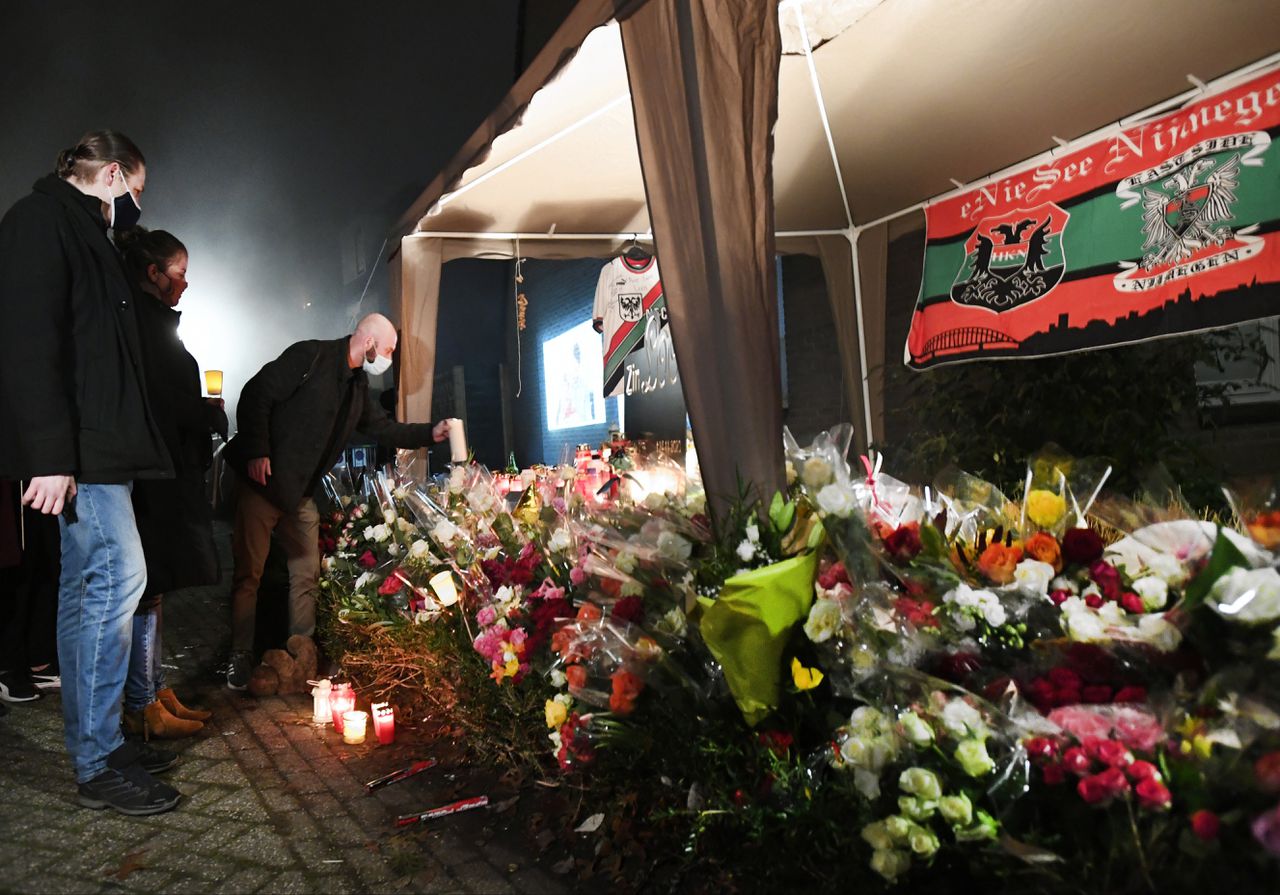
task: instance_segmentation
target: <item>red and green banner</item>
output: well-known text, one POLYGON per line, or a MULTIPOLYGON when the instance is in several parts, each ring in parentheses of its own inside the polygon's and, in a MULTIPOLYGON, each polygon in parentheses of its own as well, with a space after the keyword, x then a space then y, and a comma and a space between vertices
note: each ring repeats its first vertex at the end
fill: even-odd
POLYGON ((922 284, 905 351, 905 363, 918 369, 962 360, 1059 354, 1220 327, 1280 313, 1280 162, 1270 144, 1280 129, 1280 65, 1236 85, 1207 95, 1178 109, 1090 145, 926 205, 926 248, 922 284))

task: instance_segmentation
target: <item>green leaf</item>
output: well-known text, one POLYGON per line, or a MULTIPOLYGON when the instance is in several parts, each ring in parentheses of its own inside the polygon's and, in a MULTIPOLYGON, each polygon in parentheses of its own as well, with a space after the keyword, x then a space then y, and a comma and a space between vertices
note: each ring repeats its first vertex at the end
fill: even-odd
POLYGON ((782 537, 789 532, 794 523, 796 511, 794 503, 785 500, 780 492, 776 492, 772 500, 769 510, 769 517, 775 531, 782 537))
POLYGON ((1223 528, 1219 528, 1213 549, 1208 562, 1204 568, 1188 586, 1184 596, 1184 605, 1190 609, 1195 608, 1202 604, 1215 583, 1224 575, 1235 567, 1249 567, 1247 560, 1237 547, 1225 536, 1223 528))

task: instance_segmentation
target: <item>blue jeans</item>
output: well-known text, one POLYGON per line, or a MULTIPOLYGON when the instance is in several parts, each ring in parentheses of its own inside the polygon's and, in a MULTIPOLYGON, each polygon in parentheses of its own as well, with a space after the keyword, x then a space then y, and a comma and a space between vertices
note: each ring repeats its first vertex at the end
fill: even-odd
POLYGON ((158 600, 151 610, 141 610, 132 617, 132 641, 124 693, 125 710, 133 712, 141 711, 156 700, 157 691, 165 688, 164 674, 161 664, 161 604, 158 600))
POLYGON ((120 728, 122 695, 130 656, 134 613, 146 586, 146 567, 131 500, 132 484, 110 485, 80 484, 75 502, 76 522, 68 523, 65 512, 60 518, 62 561, 58 614, 58 648, 61 670, 65 741, 79 783, 87 782, 105 769, 108 755, 124 743, 120 728))

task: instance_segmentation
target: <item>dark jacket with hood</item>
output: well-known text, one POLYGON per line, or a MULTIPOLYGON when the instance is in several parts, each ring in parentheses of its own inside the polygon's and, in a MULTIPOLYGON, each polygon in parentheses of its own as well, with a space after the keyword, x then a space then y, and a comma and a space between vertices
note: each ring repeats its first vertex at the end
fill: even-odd
POLYGON ((175 469, 175 480, 138 481, 132 497, 148 570, 146 595, 167 593, 180 588, 218 583, 220 567, 213 540, 210 502, 205 487, 205 474, 212 461, 211 432, 227 435, 227 414, 203 398, 201 376, 197 360, 187 351, 178 334, 181 313, 141 290, 135 290, 148 394, 156 420, 175 469))
POLYGON ((144 384, 134 296, 119 258, 107 235, 99 201, 51 174, 36 182, 31 194, 17 202, 0 221, 0 477, 23 480, 42 475, 74 475, 81 483, 114 484, 173 475, 168 455, 149 407, 144 384))
POLYGON ((226 448, 227 459, 247 486, 256 489, 281 511, 292 512, 316 487, 322 474, 339 459, 352 433, 357 429, 379 443, 391 447, 419 448, 433 443, 432 425, 395 423, 369 398, 367 374, 361 368, 351 369, 348 362, 348 337, 335 340, 297 342, 248 380, 240 396, 237 411, 238 432, 226 448), (260 457, 269 457, 272 470, 265 488, 247 478, 247 462, 260 457))

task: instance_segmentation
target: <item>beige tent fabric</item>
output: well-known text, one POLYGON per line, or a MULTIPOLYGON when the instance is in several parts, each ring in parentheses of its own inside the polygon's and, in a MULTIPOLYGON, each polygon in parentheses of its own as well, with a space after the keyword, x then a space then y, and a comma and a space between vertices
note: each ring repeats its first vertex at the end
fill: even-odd
POLYGON ((404 238, 393 264, 397 271, 392 278, 399 287, 392 302, 397 304, 398 322, 401 330, 399 391, 398 402, 401 420, 411 422, 430 422, 431 414, 439 291, 444 239, 404 238))
POLYGON ((753 0, 652 0, 622 25, 623 43, 635 112, 637 140, 670 315, 673 337, 704 482, 713 507, 721 510, 737 495, 739 478, 754 484, 765 499, 784 484, 772 183, 772 129, 777 117, 777 85, 780 45, 776 3, 753 0))

